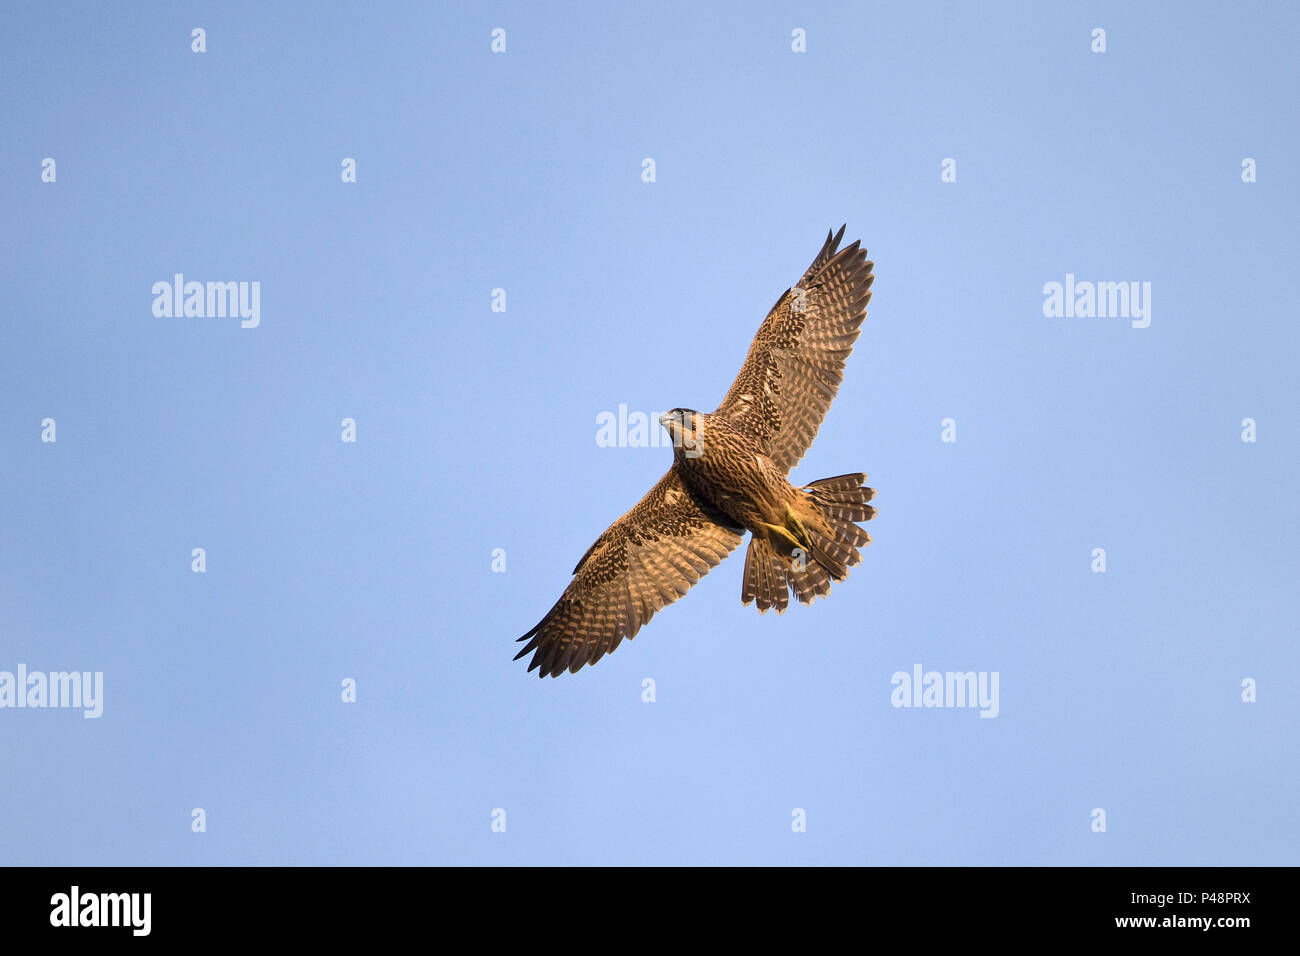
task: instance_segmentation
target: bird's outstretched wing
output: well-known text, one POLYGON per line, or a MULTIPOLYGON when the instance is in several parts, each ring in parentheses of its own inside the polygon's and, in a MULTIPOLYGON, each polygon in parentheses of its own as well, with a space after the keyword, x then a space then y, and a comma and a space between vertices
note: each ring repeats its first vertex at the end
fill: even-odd
POLYGON ((841 382, 845 362, 859 334, 871 293, 873 264, 857 240, 842 250, 837 249, 845 231, 844 227, 836 234, 827 236, 826 242, 800 281, 780 297, 763 322, 735 382, 714 414, 725 415, 740 423, 768 451, 769 458, 788 471, 803 457, 818 431, 841 382))
POLYGON ((574 569, 574 578, 546 617, 518 640, 527 642, 515 659, 534 651, 528 670, 540 669, 539 676, 558 676, 566 670, 573 672, 613 651, 624 638, 631 639, 656 612, 679 598, 741 543, 744 531, 691 495, 682 483, 674 465, 637 505, 617 520, 592 545, 574 569))

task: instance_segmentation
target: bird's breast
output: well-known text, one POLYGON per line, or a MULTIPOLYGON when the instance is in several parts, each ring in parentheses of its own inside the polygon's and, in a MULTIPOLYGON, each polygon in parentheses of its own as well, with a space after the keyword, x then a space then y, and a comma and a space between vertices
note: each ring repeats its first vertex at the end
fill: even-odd
POLYGON ((740 523, 752 527, 772 513, 783 513, 788 483, 770 459, 747 442, 713 441, 707 445, 704 454, 694 459, 678 460, 684 480, 696 495, 740 523))

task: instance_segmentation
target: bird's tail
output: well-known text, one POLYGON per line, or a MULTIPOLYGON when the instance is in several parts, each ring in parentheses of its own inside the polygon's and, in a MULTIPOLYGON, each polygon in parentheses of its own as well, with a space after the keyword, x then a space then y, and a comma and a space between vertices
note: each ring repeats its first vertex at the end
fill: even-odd
POLYGON ((862 485, 867 475, 857 473, 819 480, 801 489, 793 507, 788 510, 784 526, 769 526, 766 534, 753 534, 748 548, 742 590, 742 604, 754 602, 761 612, 774 607, 779 614, 787 608, 791 590, 801 603, 810 604, 815 598, 829 593, 831 582, 845 579, 849 568, 861 562, 860 548, 871 542, 870 535, 855 523, 872 519, 877 511, 869 504, 875 491, 862 485))

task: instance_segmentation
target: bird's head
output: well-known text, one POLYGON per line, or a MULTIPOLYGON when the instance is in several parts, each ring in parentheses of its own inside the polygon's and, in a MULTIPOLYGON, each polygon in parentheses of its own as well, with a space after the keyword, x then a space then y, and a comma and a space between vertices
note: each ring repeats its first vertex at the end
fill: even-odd
POLYGON ((697 458, 702 454, 704 435, 704 423, 705 415, 691 409, 675 408, 660 416, 659 422, 667 431, 672 441, 675 456, 679 453, 689 458, 697 458))

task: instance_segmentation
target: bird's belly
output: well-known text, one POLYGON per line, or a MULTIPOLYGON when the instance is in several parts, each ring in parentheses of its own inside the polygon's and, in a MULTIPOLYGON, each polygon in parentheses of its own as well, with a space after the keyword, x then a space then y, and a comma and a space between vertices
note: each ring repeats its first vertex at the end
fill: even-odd
POLYGON ((751 530, 764 524, 783 521, 788 500, 794 496, 793 490, 784 476, 767 460, 760 456, 746 456, 711 462, 697 460, 684 476, 694 490, 714 507, 751 530))

